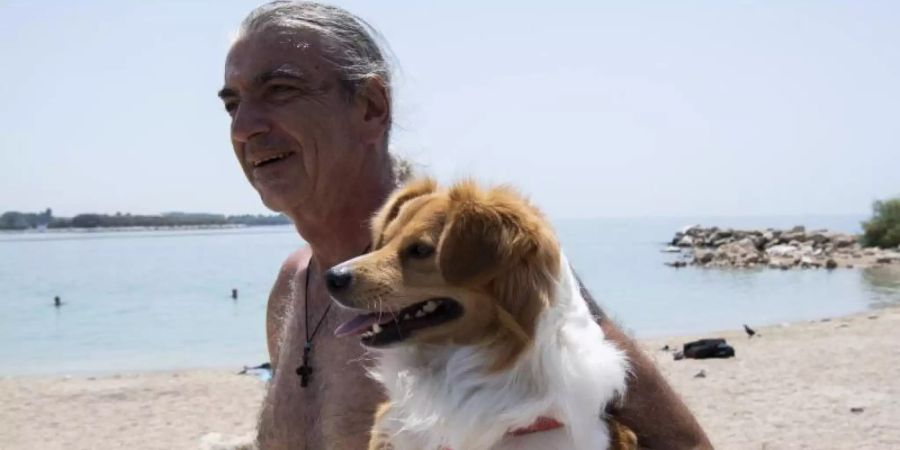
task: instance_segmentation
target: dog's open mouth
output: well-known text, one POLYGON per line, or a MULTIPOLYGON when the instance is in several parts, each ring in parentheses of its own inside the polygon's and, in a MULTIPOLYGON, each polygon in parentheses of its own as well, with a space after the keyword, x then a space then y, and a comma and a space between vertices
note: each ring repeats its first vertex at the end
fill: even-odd
POLYGON ((360 335, 362 344, 372 347, 380 347, 403 341, 411 336, 412 332, 446 323, 463 315, 463 307, 455 300, 448 298, 434 298, 410 306, 396 312, 373 313, 360 315, 342 324, 335 330, 335 334, 340 337, 354 335, 360 335))

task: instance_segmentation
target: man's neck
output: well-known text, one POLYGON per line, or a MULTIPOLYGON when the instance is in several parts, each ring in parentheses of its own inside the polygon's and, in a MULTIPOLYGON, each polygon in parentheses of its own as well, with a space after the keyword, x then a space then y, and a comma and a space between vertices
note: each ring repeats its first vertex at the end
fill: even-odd
POLYGON ((362 254, 370 244, 371 236, 369 221, 376 211, 395 187, 395 183, 389 159, 386 155, 384 161, 369 162, 377 167, 383 166, 383 170, 372 170, 372 165, 356 176, 348 175, 347 180, 351 184, 341 197, 339 204, 332 204, 322 208, 300 209, 289 214, 293 220, 298 232, 311 247, 316 271, 323 271, 339 263, 362 254))

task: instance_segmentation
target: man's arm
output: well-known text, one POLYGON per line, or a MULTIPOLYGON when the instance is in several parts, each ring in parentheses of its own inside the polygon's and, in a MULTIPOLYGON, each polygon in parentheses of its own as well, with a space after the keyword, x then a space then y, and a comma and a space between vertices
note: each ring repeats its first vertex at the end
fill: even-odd
POLYGON ((586 287, 578 280, 582 294, 604 332, 606 338, 618 345, 625 352, 630 364, 631 371, 623 404, 612 406, 609 411, 619 422, 628 427, 637 435, 640 448, 655 449, 713 449, 710 441, 693 415, 656 368, 652 361, 643 353, 634 340, 629 337, 604 315, 586 287))

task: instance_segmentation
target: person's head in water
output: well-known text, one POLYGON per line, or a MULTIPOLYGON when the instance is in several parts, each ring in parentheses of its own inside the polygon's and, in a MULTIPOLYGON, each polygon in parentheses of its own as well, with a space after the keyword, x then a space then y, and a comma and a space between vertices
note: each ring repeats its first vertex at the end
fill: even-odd
POLYGON ((339 8, 307 2, 273 2, 257 8, 243 21, 226 60, 223 89, 218 93, 231 119, 231 139, 236 156, 247 178, 257 191, 268 208, 293 216, 303 210, 338 215, 348 202, 353 202, 358 186, 394 184, 392 162, 387 146, 392 118, 391 76, 383 51, 376 42, 374 30, 359 18, 339 8))
POLYGON ((61 300, 59 296, 55 296, 54 299, 54 306, 59 307, 63 304, 62 303, 61 300))

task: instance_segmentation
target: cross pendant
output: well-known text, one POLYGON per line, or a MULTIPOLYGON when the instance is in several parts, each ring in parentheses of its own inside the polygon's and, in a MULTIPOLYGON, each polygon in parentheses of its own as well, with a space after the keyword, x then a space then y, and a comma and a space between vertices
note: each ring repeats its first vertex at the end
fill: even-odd
POLYGON ((307 387, 311 376, 313 372, 313 368, 309 364, 309 357, 311 349, 311 344, 307 341, 304 347, 302 361, 302 365, 296 369, 296 374, 300 376, 301 382, 301 387, 307 387))

